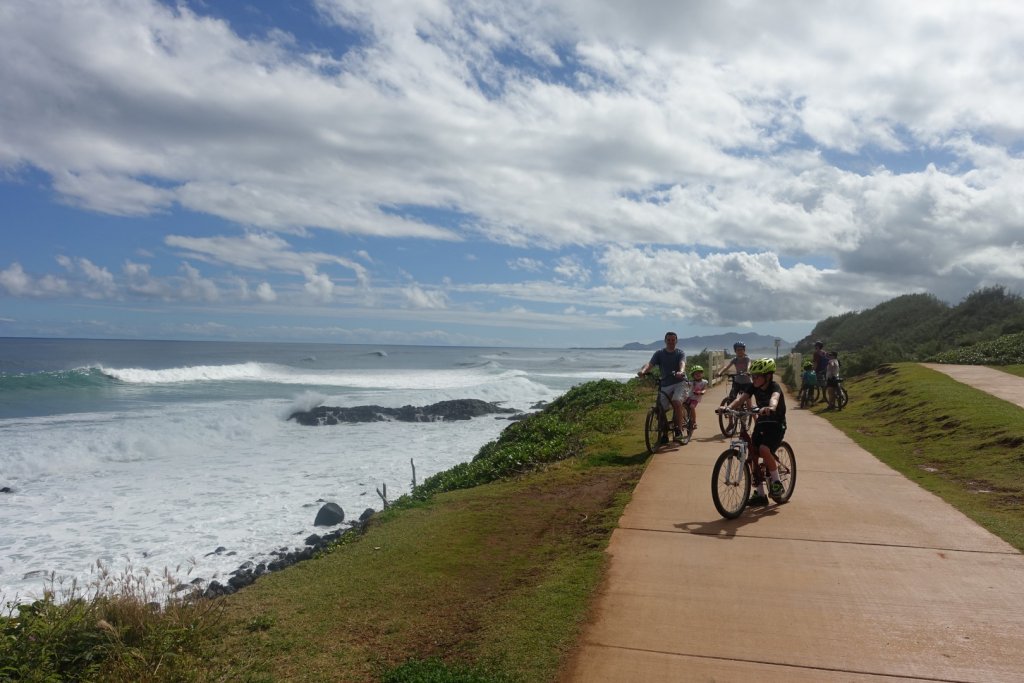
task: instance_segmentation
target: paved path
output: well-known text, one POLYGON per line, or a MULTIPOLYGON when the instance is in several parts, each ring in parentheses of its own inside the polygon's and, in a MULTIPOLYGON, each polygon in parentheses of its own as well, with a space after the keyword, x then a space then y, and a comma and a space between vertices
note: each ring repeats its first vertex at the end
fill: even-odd
POLYGON ((1022 407, 1024 407, 1024 378, 984 366, 970 365, 958 365, 923 363, 923 366, 946 374, 952 378, 1022 407))
POLYGON ((725 390, 718 387, 699 410, 701 427, 690 444, 657 453, 644 473, 609 545, 609 575, 565 680, 585 682, 725 681, 760 682, 1024 681, 1024 556, 939 499, 884 465, 827 422, 808 411, 790 408, 788 438, 797 456, 799 482, 789 504, 746 511, 737 521, 719 517, 710 498, 710 473, 716 457, 725 447, 712 412, 725 390))

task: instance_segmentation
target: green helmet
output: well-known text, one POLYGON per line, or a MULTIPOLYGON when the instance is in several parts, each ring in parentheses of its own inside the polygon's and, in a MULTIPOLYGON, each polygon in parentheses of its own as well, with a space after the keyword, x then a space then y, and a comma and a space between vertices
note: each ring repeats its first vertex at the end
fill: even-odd
POLYGON ((774 373, 776 370, 776 364, 773 358, 762 358, 754 361, 750 364, 749 371, 750 374, 765 374, 774 373))
POLYGON ((697 373, 699 372, 703 373, 704 372, 704 368, 702 366, 698 365, 694 365, 690 368, 690 372, 691 378, 697 373))
POLYGON ((802 365, 803 369, 809 369, 813 368, 813 362, 810 360, 805 360, 802 365))

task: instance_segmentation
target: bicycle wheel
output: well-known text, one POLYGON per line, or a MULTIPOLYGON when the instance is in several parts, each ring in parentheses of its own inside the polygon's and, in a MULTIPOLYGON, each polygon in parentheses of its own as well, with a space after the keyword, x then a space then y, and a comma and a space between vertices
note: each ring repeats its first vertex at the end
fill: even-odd
POLYGON ((795 456, 791 447, 787 442, 783 441, 778 448, 774 451, 774 455, 778 464, 778 473, 784 488, 782 495, 772 497, 776 503, 781 504, 788 502, 795 488, 797 475, 797 469, 795 456))
POLYGON ((844 408, 847 404, 849 399, 848 394, 844 386, 841 383, 836 389, 836 400, 837 404, 840 409, 844 408))
MULTIPOLYGON (((718 421, 721 433, 725 436, 730 437, 734 435, 736 431, 736 417, 732 414, 718 413, 718 421)), ((722 401, 720 405, 724 407, 730 402, 727 396, 722 401)))
POLYGON ((659 418, 658 410, 652 407, 647 414, 645 422, 645 444, 649 453, 652 455, 662 442, 662 429, 659 418))
POLYGON ((734 519, 740 515, 745 507, 750 496, 751 482, 749 468, 741 460, 739 450, 731 448, 723 452, 719 457, 714 466, 712 475, 711 486, 712 499, 717 510, 724 518, 734 519))
POLYGON ((805 408, 811 403, 813 387, 804 387, 800 390, 799 401, 800 408, 805 408))

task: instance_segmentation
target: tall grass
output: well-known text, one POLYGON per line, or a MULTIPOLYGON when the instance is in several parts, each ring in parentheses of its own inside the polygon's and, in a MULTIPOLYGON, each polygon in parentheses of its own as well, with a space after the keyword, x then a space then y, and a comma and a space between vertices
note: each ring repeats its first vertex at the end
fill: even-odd
POLYGON ((99 561, 93 579, 84 585, 75 580, 65 584, 52 573, 45 582, 42 597, 28 604, 6 603, 0 619, 0 680, 41 682, 60 681, 124 681, 191 680, 205 669, 201 654, 205 639, 219 627, 221 608, 218 601, 196 599, 196 595, 167 599, 179 582, 167 569, 162 576, 154 576, 147 569, 137 574, 130 565, 116 574, 99 561))

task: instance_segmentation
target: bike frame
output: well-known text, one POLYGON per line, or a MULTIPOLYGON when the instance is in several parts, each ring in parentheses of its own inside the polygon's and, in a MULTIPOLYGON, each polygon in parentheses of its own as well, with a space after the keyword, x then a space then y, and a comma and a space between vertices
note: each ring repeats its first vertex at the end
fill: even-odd
POLYGON ((726 482, 735 485, 739 480, 739 471, 744 467, 750 467, 752 482, 757 479, 756 468, 751 466, 750 453, 752 442, 748 427, 756 417, 759 411, 755 409, 731 410, 740 426, 739 434, 730 441, 729 447, 738 451, 740 455, 738 463, 729 462, 726 472, 726 482), (732 470, 736 463, 736 472, 732 470))

